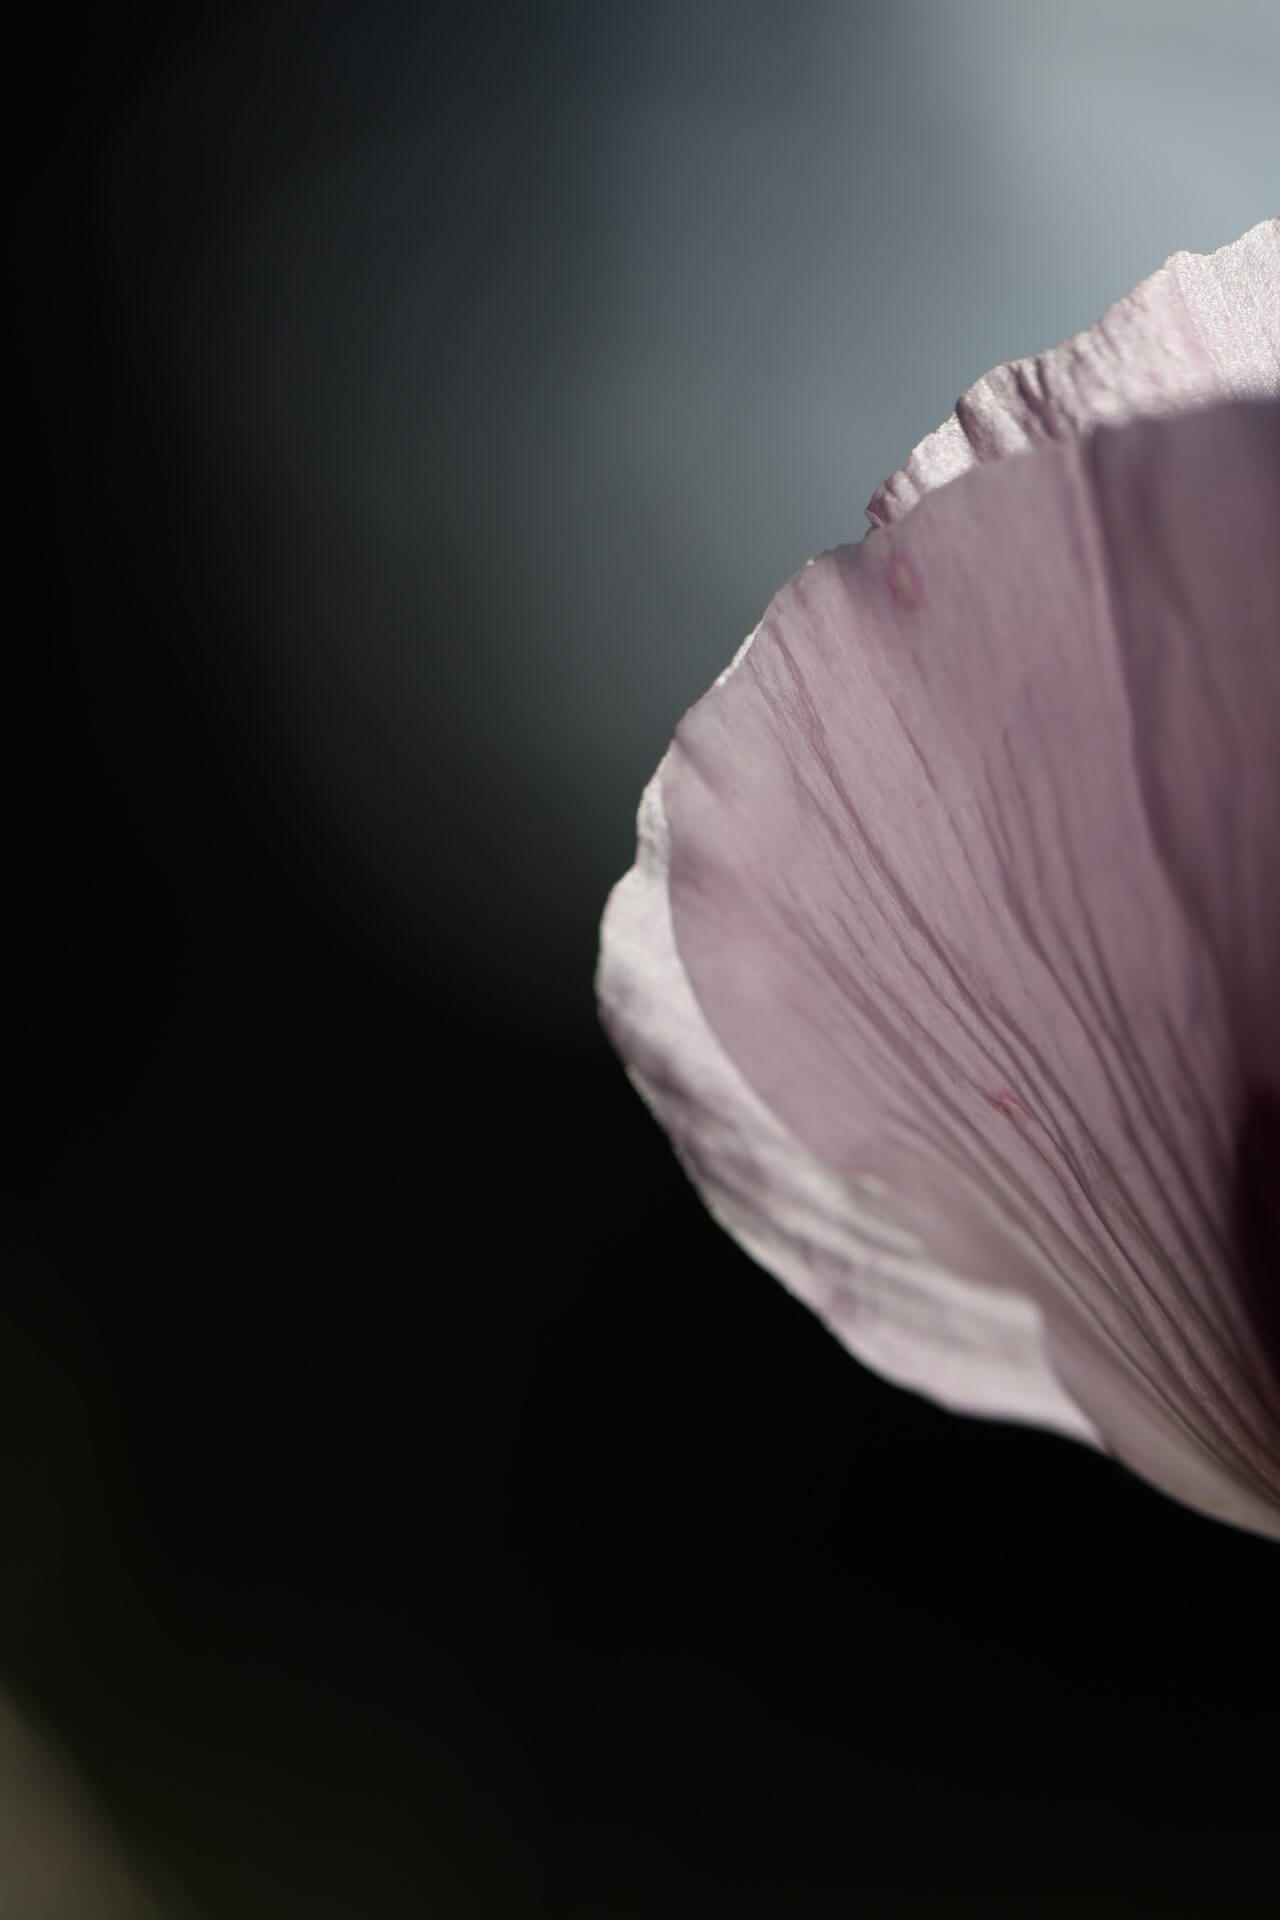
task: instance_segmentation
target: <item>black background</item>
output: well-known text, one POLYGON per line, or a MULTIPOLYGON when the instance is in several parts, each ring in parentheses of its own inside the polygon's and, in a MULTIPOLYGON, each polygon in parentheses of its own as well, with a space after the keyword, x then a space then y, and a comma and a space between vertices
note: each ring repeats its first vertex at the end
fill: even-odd
MULTIPOLYGON (((600 8, 128 8, 41 20, 25 67, 39 112, 10 189, 22 347, 9 364, 22 424, 6 700, 8 1009, 3 1202, 3 1679, 68 1745, 139 1856, 164 1861, 206 1917, 547 1915, 547 1920, 1264 1914, 1276 1889, 1279 1559, 1274 1547, 1183 1513, 1102 1460, 1046 1436, 955 1420, 868 1375, 708 1222, 596 1030, 590 986, 602 894, 629 860, 634 801, 670 727, 801 554, 770 550, 730 604, 618 493, 605 556, 569 534, 536 578, 539 529, 580 512, 593 475, 566 486, 539 407, 584 344, 569 288, 591 309, 612 225, 566 115, 626 68, 600 8), (382 255, 336 189, 301 255, 240 248, 238 222, 297 168, 411 130, 387 244, 423 262, 381 414, 352 428, 341 397, 358 361, 384 351, 382 255), (316 487, 308 420, 339 463, 403 459, 399 407, 422 466, 399 473, 395 555, 316 487), (594 663, 576 695, 556 594, 586 616, 557 565, 594 566, 594 663), (645 717, 618 747, 608 712, 632 699, 634 620, 656 637, 645 717), (276 457, 250 456, 230 416, 274 385, 297 402, 268 423, 276 457), (678 604, 708 650, 675 670, 663 623, 678 604), (331 255, 340 305, 299 303, 297 281, 331 255), (580 781, 559 778, 561 735, 604 740, 580 781)), ((689 61, 715 64, 726 10, 704 9, 689 61)), ((749 7, 763 74, 786 13, 749 7)), ((951 401, 921 396, 885 469, 951 401)), ((759 469, 742 473, 746 514, 774 512, 759 469)))

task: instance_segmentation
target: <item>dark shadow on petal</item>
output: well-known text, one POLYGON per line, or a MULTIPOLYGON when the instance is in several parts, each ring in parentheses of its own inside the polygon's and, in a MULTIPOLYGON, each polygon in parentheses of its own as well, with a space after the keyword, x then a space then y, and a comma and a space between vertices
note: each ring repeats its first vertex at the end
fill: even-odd
POLYGON ((1273 1376, 1280 1382, 1280 1093, 1262 1087, 1249 1094, 1237 1143, 1235 1170, 1235 1227, 1250 1305, 1273 1376))

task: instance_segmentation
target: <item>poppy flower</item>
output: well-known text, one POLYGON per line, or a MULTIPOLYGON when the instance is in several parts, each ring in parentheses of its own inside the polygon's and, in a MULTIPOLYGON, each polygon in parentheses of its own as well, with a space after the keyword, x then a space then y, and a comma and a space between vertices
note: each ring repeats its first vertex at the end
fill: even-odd
POLYGON ((871 500, 865 537, 812 560, 781 590, 738 655, 683 720, 640 806, 638 856, 604 912, 598 990, 605 1027, 715 1218, 871 1368, 957 1411, 1036 1424, 1103 1448, 1158 1488, 1199 1511, 1280 1539, 1280 220, 1269 220, 1213 255, 1178 254, 1082 335, 982 378, 871 500))

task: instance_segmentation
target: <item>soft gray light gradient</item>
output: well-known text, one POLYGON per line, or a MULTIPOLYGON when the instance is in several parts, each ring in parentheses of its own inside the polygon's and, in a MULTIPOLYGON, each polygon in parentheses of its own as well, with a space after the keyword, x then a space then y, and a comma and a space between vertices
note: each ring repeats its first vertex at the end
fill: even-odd
POLYGON ((630 853, 634 796, 681 713, 805 557, 860 532, 865 500, 983 369, 1076 332, 1177 248, 1212 249, 1275 209, 1280 15, 1264 0, 1231 0, 1211 13, 1181 0, 1087 0, 1067 10, 1004 0, 662 4, 633 9, 533 8, 521 34, 497 28, 484 56, 457 57, 423 8, 381 11, 366 29, 347 12, 257 12, 191 52, 122 130, 104 188, 126 324, 166 378, 182 426, 256 493, 259 519, 219 571, 246 657, 211 669, 251 678, 323 833, 347 849, 371 909, 436 957, 459 989, 528 1024, 573 1018, 587 989, 598 899, 630 853), (176 223, 163 199, 175 172, 206 205, 176 223), (293 118, 274 122, 272 86, 288 86, 293 118))
POLYGON ((1088 1464, 1000 1441, 1038 1507, 1010 1536, 975 1422, 946 1433, 833 1355, 728 1248, 677 1240, 695 1210, 603 1048, 590 987, 601 902, 633 854, 636 796, 682 714, 807 555, 860 532, 865 500, 983 369, 1077 330, 1177 247, 1212 248, 1275 209, 1280 18, 1271 4, 1145 3, 501 0, 210 0, 41 16, 49 86, 17 206, 41 239, 19 303, 46 350, 19 370, 37 410, 35 622, 16 651, 41 699, 14 694, 14 856, 33 870, 10 915, 31 990, 13 994, 12 1191, 52 1249, 8 1251, 12 1296, 40 1301, 36 1361, 7 1325, 10 1503, 0 1755, 20 1836, 0 1855, 0 1916, 23 1910, 18 1876, 57 1857, 64 1919, 105 1920, 114 1898, 185 1920, 154 1860, 168 1861, 207 1920, 375 1919, 525 1915, 523 1747, 512 1734, 528 1616, 564 1612, 540 1681, 558 1752, 532 1769, 531 1809, 550 1781, 568 1910, 610 1919, 846 1913, 850 1898, 935 1913, 976 1892, 983 1914, 1125 1912, 1270 1875, 1269 1815, 1240 1805, 1260 1727, 1247 1622, 1264 1616, 1256 1567, 1225 1532, 1210 1559, 1119 1497, 1095 1536, 1088 1464), (909 1507, 878 1467, 917 1462, 909 1507), (1200 1634, 1207 1596, 1234 1638, 1200 1634), (1056 1894, 1029 1869, 1051 1850, 1056 1894))
POLYGON ((195 1910, 166 1873, 141 1873, 69 1759, 7 1697, 0 1693, 0 1911, 7 1920, 198 1920, 195 1910))

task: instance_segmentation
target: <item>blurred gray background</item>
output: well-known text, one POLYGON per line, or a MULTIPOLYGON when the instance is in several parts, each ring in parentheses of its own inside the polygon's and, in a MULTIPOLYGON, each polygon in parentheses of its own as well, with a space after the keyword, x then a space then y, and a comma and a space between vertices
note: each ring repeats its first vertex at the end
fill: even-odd
POLYGON ((19 558, 31 581, 2 704, 9 960, 0 1168, 0 1701, 10 1831, 0 1914, 61 1860, 64 1920, 100 1920, 121 1851, 176 1920, 938 1920, 1255 1920, 1274 1899, 1280 1559, 1267 1544, 1196 1518, 1066 1441, 952 1417, 870 1376, 711 1224, 598 1032, 591 987, 602 902, 632 857, 636 800, 677 722, 809 554, 861 533, 865 500, 984 369, 1079 330, 1176 249, 1221 246, 1280 204, 1280 13, 1272 4, 979 0, 849 4, 134 0, 30 15, 18 88, 38 109, 11 205, 16 271, 19 558))
POLYGON ((217 669, 252 676, 320 833, 342 840, 380 912, 436 952, 462 988, 528 1022, 577 1018, 590 973, 591 913, 630 857, 631 811, 681 712, 715 676, 777 588, 811 553, 861 533, 865 500, 980 372, 1076 332, 1176 249, 1214 249, 1274 210, 1280 193, 1280 13, 1265 0, 1079 0, 1068 8, 1019 0, 815 0, 458 8, 322 4, 243 7, 177 47, 119 119, 101 158, 103 262, 142 360, 179 426, 252 505, 216 562, 241 660, 217 669))

